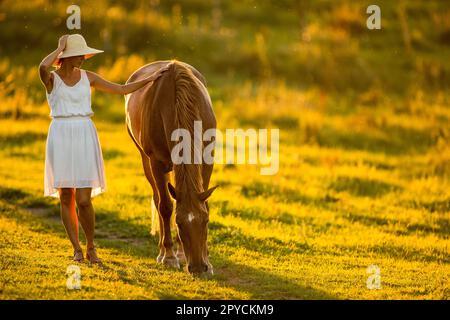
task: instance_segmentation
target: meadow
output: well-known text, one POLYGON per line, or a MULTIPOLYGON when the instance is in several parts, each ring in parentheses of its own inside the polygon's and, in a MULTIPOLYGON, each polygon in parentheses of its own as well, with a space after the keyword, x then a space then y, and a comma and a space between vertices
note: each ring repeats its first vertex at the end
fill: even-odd
POLYGON ((369 31, 365 26, 369 1, 197 1, 96 1, 94 5, 81 0, 82 26, 81 32, 92 47, 105 48, 105 53, 86 61, 82 67, 96 72, 110 80, 123 83, 134 70, 149 62, 175 58, 195 66, 206 78, 219 128, 278 128, 280 132, 280 161, 277 175, 260 176, 260 166, 216 164, 210 185, 220 185, 210 199, 209 248, 215 275, 208 279, 195 278, 181 270, 169 269, 156 263, 158 236, 151 236, 151 189, 144 175, 139 153, 126 132, 123 97, 93 92, 94 122, 98 131, 105 161, 107 192, 93 199, 96 216, 97 244, 100 257, 105 261, 103 268, 81 263, 81 290, 67 290, 66 271, 71 262, 72 251, 59 216, 59 200, 43 197, 43 184, 46 136, 50 121, 44 88, 39 81, 37 67, 42 58, 56 48, 58 36, 68 32, 65 25, 67 3, 46 1, 22 2, 5 0, 0 6, 0 299, 450 299, 450 92, 450 6, 443 1, 378 1, 382 11, 382 30, 369 31), (367 285, 371 264, 380 269, 381 288, 372 291, 367 285))

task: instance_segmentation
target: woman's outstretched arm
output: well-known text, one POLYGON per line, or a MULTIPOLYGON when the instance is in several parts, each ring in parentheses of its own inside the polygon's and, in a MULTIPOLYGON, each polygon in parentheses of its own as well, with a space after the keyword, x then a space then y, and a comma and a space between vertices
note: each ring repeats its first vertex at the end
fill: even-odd
POLYGON ((39 66, 39 72, 40 78, 42 82, 47 89, 47 91, 51 91, 53 83, 52 82, 51 75, 49 71, 49 70, 53 63, 57 58, 58 54, 64 50, 67 42, 68 35, 63 35, 59 40, 58 48, 55 50, 42 60, 39 66))
POLYGON ((156 71, 151 75, 141 80, 126 84, 123 85, 111 82, 103 78, 99 75, 95 73, 90 71, 86 71, 88 75, 91 85, 98 90, 110 93, 122 94, 123 95, 131 93, 137 90, 145 85, 150 82, 154 81, 162 75, 162 73, 168 70, 169 66, 166 66, 156 71))

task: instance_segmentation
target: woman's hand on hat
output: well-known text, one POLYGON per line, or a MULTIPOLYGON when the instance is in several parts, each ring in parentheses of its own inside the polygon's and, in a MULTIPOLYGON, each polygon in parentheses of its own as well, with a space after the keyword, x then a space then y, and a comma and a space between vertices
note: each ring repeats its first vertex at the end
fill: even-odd
POLYGON ((61 36, 59 40, 58 48, 62 50, 64 50, 66 45, 67 39, 70 36, 66 34, 66 35, 61 36))

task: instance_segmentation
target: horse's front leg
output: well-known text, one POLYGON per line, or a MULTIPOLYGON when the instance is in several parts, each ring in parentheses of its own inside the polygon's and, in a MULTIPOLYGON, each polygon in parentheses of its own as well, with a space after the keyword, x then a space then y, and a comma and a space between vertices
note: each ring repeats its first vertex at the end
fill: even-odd
POLYGON ((162 263, 169 266, 178 268, 180 267, 179 262, 173 250, 173 243, 171 233, 171 224, 170 222, 173 210, 173 204, 168 191, 167 185, 169 181, 169 174, 164 172, 165 168, 164 164, 157 160, 150 158, 150 162, 152 177, 153 177, 158 195, 158 202, 154 201, 160 217, 160 241, 162 238, 162 247, 164 254, 161 260, 162 249, 158 258, 162 263))
MULTIPOLYGON (((202 168, 203 189, 208 191, 210 179, 213 171, 213 164, 204 164, 202 168)), ((213 271, 213 267, 209 261, 209 255, 207 243, 205 244, 203 255, 206 260, 207 265, 208 263, 209 270, 213 271)), ((206 201, 206 205, 209 215, 209 208, 208 201, 206 201)))
MULTIPOLYGON (((145 175, 152 188, 153 192, 153 201, 156 206, 160 201, 159 192, 158 192, 155 180, 154 180, 150 164, 150 158, 141 150, 139 146, 138 147, 141 154, 142 162, 145 175)), ((164 231, 160 230, 159 235, 159 243, 158 245, 159 249, 159 253, 156 259, 158 263, 161 263, 164 256, 165 251, 163 243, 163 232, 164 231)), ((163 221, 158 209, 158 213, 159 225, 162 230, 163 221)), ((153 207, 152 210, 153 211, 153 207)))
MULTIPOLYGON (((169 244, 164 242, 165 236, 165 225, 163 217, 165 215, 169 215, 169 221, 172 208, 171 210, 172 203, 169 197, 169 201, 165 200, 167 206, 161 205, 161 193, 158 188, 158 185, 155 179, 155 175, 152 170, 150 158, 140 149, 143 166, 145 175, 151 186, 153 191, 153 200, 155 205, 158 212, 159 225, 160 229, 159 234, 159 253, 156 259, 158 263, 165 263, 169 265, 177 266, 176 262, 168 258, 173 250, 168 250, 169 254, 164 262, 163 260, 166 255, 166 249, 168 246, 173 247, 169 244)), ((169 238, 170 236, 170 222, 169 224, 169 238)), ((163 178, 165 178, 164 175, 163 173, 163 178)))

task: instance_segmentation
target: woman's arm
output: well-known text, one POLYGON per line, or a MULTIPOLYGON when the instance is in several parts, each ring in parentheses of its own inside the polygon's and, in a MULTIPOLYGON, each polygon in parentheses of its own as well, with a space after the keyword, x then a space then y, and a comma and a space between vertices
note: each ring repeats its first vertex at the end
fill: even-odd
POLYGON ((42 60, 39 66, 39 72, 40 78, 47 90, 49 93, 52 89, 53 84, 51 74, 49 71, 49 69, 57 58, 58 54, 63 51, 66 45, 66 43, 68 35, 63 35, 59 40, 58 48, 55 50, 42 60))
POLYGON ((123 95, 131 93, 137 90, 145 85, 150 82, 154 81, 162 75, 162 73, 168 70, 169 66, 165 66, 155 72, 151 75, 141 80, 126 84, 123 85, 111 82, 103 78, 99 75, 95 73, 90 71, 86 71, 88 75, 91 85, 98 90, 110 93, 121 94, 123 95))

